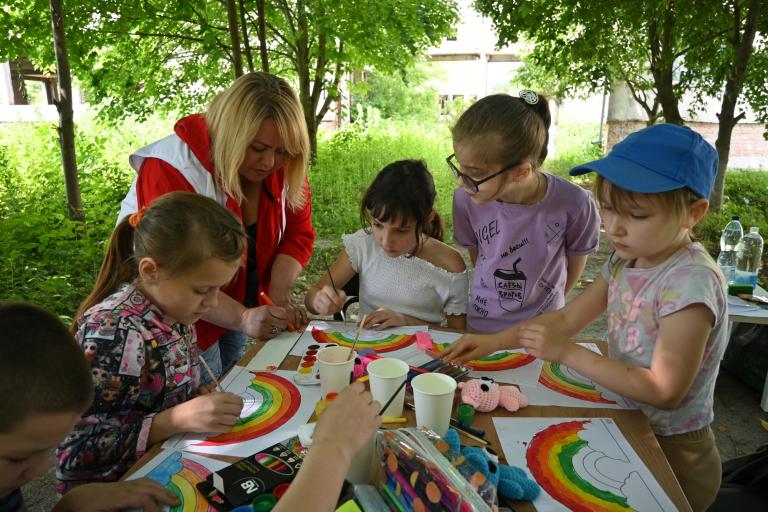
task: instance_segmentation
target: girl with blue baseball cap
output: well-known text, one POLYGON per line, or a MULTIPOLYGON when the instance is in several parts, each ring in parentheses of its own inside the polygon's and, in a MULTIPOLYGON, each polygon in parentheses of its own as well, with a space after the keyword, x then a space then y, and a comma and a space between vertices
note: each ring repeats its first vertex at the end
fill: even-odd
POLYGON ((646 415, 694 511, 705 510, 715 499, 721 478, 721 465, 712 430, 714 386, 727 340, 726 284, 723 276, 705 248, 693 236, 692 229, 706 214, 719 160, 713 147, 697 133, 686 127, 662 123, 634 133, 615 146, 607 157, 571 169, 572 176, 596 171, 595 194, 602 213, 605 232, 615 250, 599 276, 582 294, 559 311, 546 313, 496 335, 465 337, 444 353, 448 360, 464 361, 486 355, 504 347, 523 347, 536 357, 566 365, 604 387, 631 400, 646 415), (601 356, 569 340, 606 310, 608 319, 608 356, 601 356))

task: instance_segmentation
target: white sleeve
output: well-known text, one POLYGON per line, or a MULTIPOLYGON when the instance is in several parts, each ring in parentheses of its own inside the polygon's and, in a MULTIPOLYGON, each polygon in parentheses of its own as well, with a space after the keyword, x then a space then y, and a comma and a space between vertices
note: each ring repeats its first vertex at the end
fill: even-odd
POLYGON ((443 299, 444 306, 443 307, 446 315, 462 315, 467 314, 468 300, 468 273, 466 270, 459 273, 450 273, 449 278, 446 295, 443 299))

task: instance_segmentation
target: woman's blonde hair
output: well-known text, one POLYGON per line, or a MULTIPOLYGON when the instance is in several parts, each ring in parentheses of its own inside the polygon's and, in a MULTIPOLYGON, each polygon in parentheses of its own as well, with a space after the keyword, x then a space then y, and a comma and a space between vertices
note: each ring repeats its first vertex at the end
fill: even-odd
POLYGON ((645 199, 658 205, 665 214, 677 220, 683 219, 691 206, 699 197, 690 189, 682 188, 656 193, 640 193, 627 190, 615 185, 601 176, 597 174, 594 185, 594 193, 597 203, 601 208, 606 201, 619 215, 627 215, 645 199))
POLYGON ((217 172, 218 182, 222 190, 239 201, 244 200, 238 171, 245 157, 247 149, 253 141, 264 119, 272 119, 288 154, 288 161, 285 170, 288 205, 294 209, 300 209, 305 205, 307 194, 305 183, 309 151, 309 137, 303 110, 298 98, 289 84, 282 78, 263 72, 247 73, 236 79, 230 87, 216 96, 211 102, 205 114, 211 141, 211 157, 217 172))
POLYGON ((459 118, 452 130, 454 147, 463 146, 470 148, 474 155, 488 163, 507 165, 512 162, 530 161, 536 170, 542 165, 547 155, 548 131, 551 121, 547 98, 542 95, 537 95, 538 101, 534 104, 527 103, 523 98, 511 96, 507 94, 496 94, 482 98, 470 106, 459 118))

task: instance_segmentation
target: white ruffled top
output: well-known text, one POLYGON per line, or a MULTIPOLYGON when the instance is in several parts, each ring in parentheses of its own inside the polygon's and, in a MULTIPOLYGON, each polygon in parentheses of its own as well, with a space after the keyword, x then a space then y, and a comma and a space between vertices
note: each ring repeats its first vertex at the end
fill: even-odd
POLYGON ((352 235, 343 235, 342 239, 353 269, 358 273, 360 282, 359 299, 361 316, 382 307, 418 318, 429 323, 441 323, 446 319, 446 315, 459 315, 466 314, 468 299, 468 275, 466 270, 460 273, 450 272, 418 257, 402 255, 395 258, 389 257, 376 242, 374 236, 361 229, 352 235))

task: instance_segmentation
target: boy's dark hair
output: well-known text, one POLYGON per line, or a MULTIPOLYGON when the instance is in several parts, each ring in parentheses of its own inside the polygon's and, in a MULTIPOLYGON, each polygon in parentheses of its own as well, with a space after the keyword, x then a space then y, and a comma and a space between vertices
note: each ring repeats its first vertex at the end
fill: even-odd
POLYGON ((361 203, 361 221, 364 229, 369 230, 372 217, 385 223, 397 219, 404 224, 413 218, 418 242, 413 254, 419 251, 421 234, 425 234, 442 242, 444 233, 442 222, 436 211, 430 223, 428 217, 433 212, 436 193, 433 177, 422 160, 401 160, 389 164, 380 171, 365 193, 361 203))
POLYGON ((94 388, 89 365, 81 348, 60 320, 42 308, 26 303, 0 301, 0 402, 0 432, 8 432, 32 414, 73 412, 82 413, 90 406, 93 397, 94 388))

